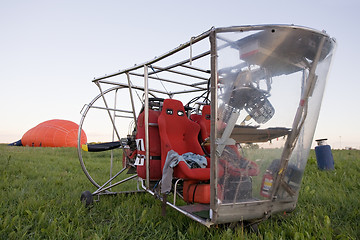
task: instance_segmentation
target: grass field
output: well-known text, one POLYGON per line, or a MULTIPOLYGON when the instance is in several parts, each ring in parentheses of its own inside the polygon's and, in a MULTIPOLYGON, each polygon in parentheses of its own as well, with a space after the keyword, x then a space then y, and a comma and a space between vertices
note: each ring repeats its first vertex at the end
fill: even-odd
POLYGON ((82 172, 77 156, 76 149, 70 148, 46 148, 12 147, 0 144, 0 239, 360 239, 360 151, 352 150, 334 150, 335 171, 318 171, 316 162, 315 153, 311 151, 304 177, 297 208, 294 212, 285 215, 281 214, 272 217, 259 225, 259 232, 255 233, 244 230, 241 225, 231 228, 221 226, 209 229, 189 219, 183 215, 169 208, 166 217, 161 217, 161 203, 148 194, 143 194, 124 196, 105 196, 90 209, 84 208, 79 199, 82 191, 87 190, 95 190, 82 172))

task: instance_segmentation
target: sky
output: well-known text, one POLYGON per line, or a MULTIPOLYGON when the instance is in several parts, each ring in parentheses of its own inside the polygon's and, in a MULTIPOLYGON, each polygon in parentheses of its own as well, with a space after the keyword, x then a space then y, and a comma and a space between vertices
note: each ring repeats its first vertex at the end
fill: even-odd
POLYGON ((203 0, 193 1, 120 1, 108 0, 102 1, 86 0, 70 1, 20 0, 12 1, 0 0, 0 82, 1 86, 0 101, 0 143, 9 143, 19 140, 27 130, 46 120, 53 119, 65 119, 79 123, 81 118, 80 111, 82 107, 98 94, 98 88, 90 81, 96 77, 103 76, 151 59, 172 49, 214 26, 219 27, 260 24, 292 24, 324 30, 337 41, 337 47, 329 75, 314 139, 328 138, 328 143, 334 148, 352 147, 360 149, 360 110, 358 106, 360 85, 358 60, 360 53, 359 42, 360 34, 358 30, 360 1, 356 0, 330 1, 318 0, 288 1, 282 0, 238 1, 207 1, 203 0))

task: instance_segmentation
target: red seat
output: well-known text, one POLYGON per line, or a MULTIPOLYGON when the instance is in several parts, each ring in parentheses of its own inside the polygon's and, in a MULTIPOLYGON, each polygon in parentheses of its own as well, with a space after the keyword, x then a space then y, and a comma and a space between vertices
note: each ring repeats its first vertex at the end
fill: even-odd
POLYGON ((201 137, 203 141, 210 136, 210 132, 211 126, 210 127, 211 110, 210 105, 204 105, 202 109, 202 114, 200 119, 198 122, 199 126, 200 124, 201 132, 201 137))
MULTIPOLYGON (((200 126, 200 136, 201 142, 203 142, 208 138, 210 137, 210 133, 211 125, 210 127, 211 110, 210 105, 204 105, 202 109, 202 113, 199 118, 197 122, 200 126)), ((208 154, 210 154, 210 148, 209 144, 207 147, 205 144, 204 149, 204 151, 208 154)))
MULTIPOLYGON (((149 124, 149 152, 150 158, 149 162, 150 168, 150 180, 157 180, 161 179, 162 174, 161 169, 161 155, 160 138, 157 123, 160 112, 149 109, 149 124)), ((137 119, 137 132, 136 136, 137 144, 137 157, 145 157, 146 152, 145 123, 145 113, 143 110, 139 115, 137 119), (144 149, 140 148, 144 147, 144 149)), ((137 170, 138 176, 144 179, 146 178, 146 160, 143 165, 138 165, 137 170)))
POLYGON ((201 141, 203 141, 210 136, 210 126, 211 110, 210 105, 204 105, 202 109, 202 113, 201 115, 197 114, 192 114, 190 117, 191 120, 199 124, 200 126, 201 131, 200 132, 201 137, 201 141))
POLYGON ((191 120, 197 123, 198 123, 201 117, 201 115, 197 114, 191 114, 190 117, 191 120))
MULTIPOLYGON (((201 155, 205 155, 198 140, 198 135, 201 127, 196 123, 187 118, 183 105, 180 101, 172 99, 165 99, 163 105, 161 113, 158 119, 159 130, 161 142, 161 164, 162 170, 165 163, 168 151, 173 150, 181 155, 185 153, 190 152, 201 155)), ((174 169, 174 177, 179 178, 193 180, 205 181, 210 179, 210 162, 208 158, 208 163, 207 168, 189 168, 185 162, 180 161, 178 165, 174 169)))
MULTIPOLYGON (((259 173, 259 169, 256 163, 248 160, 243 157, 240 153, 237 147, 233 145, 226 147, 226 149, 232 156, 233 161, 228 161, 224 159, 220 159, 220 162, 223 166, 225 171, 229 173, 233 176, 257 176, 259 173)), ((203 141, 210 136, 210 126, 211 110, 210 105, 204 105, 202 110, 202 114, 200 119, 198 121, 199 126, 200 124, 201 132, 200 131, 202 141, 203 141)), ((210 154, 210 146, 205 146, 205 150, 210 154)))

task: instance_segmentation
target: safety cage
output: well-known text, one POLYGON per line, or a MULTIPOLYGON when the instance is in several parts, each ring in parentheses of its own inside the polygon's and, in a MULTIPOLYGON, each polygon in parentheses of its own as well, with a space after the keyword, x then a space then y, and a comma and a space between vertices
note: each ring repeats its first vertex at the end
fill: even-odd
POLYGON ((302 178, 316 126, 327 76, 336 42, 325 33, 303 27, 291 25, 261 25, 218 28, 213 28, 195 37, 171 51, 144 63, 93 80, 100 92, 90 103, 84 106, 78 134, 78 154, 82 169, 90 181, 96 188, 94 192, 85 191, 81 197, 87 204, 91 204, 94 196, 124 193, 146 192, 157 197, 166 205, 207 226, 238 221, 260 221, 277 212, 292 211, 296 206, 302 178), (84 129, 87 134, 88 143, 80 142, 84 129))

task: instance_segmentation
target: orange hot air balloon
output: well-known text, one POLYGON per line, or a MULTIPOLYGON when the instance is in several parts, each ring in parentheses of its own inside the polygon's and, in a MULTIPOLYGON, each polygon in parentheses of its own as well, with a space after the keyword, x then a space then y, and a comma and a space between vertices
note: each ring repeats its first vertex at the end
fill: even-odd
MULTIPOLYGON (((75 123, 71 121, 65 120, 56 119, 52 120, 49 120, 41 123, 26 132, 22 137, 21 142, 23 146, 44 147, 77 147, 78 130, 79 126, 75 123)), ((85 133, 82 129, 81 136, 81 144, 86 144, 87 138, 85 133)))

